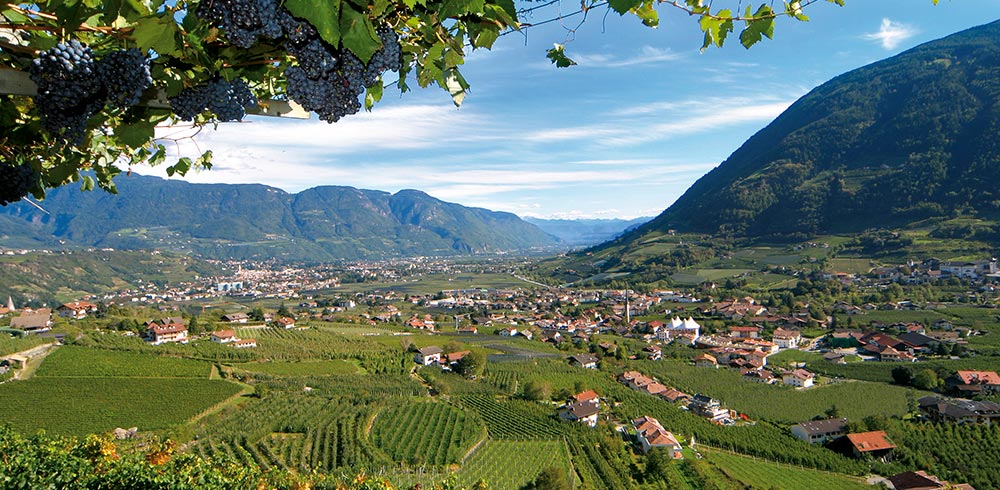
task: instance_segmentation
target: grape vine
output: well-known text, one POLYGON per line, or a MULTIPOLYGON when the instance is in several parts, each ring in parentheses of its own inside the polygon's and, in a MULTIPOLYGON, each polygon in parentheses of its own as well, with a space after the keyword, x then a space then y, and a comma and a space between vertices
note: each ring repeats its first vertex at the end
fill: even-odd
POLYGON ((0 205, 6 205, 10 203, 19 201, 28 194, 30 190, 37 186, 39 182, 39 173, 31 166, 27 164, 21 164, 19 165, 9 161, 2 161, 0 164, 0 205))

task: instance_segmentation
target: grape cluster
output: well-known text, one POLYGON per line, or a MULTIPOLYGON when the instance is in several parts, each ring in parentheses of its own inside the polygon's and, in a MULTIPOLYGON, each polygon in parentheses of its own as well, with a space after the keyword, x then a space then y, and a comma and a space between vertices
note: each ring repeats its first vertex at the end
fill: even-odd
POLYGON ((72 144, 79 144, 84 136, 88 119, 102 109, 106 103, 123 110, 137 104, 143 92, 152 85, 148 58, 136 49, 119 50, 110 53, 100 60, 95 60, 94 53, 90 48, 75 39, 40 53, 30 66, 30 77, 38 87, 35 103, 42 118, 42 126, 52 135, 60 136, 72 144))
POLYGON ((63 136, 69 142, 77 144, 82 140, 86 127, 87 120, 103 107, 102 87, 96 73, 97 69, 92 50, 75 39, 41 52, 38 58, 34 60, 30 68, 30 77, 38 87, 35 103, 42 117, 42 125, 50 134, 63 136))
POLYGON ((38 184, 40 176, 38 172, 32 166, 25 164, 18 165, 8 161, 0 161, 0 206, 5 206, 10 203, 16 202, 20 200, 29 193, 30 190, 38 184))
POLYGON ((173 111, 180 119, 188 121, 192 120, 207 109, 215 114, 220 121, 226 122, 242 120, 245 115, 245 107, 258 104, 256 98, 250 90, 245 81, 238 78, 232 81, 228 81, 220 77, 215 77, 206 84, 184 89, 180 94, 169 99, 173 111))
MULTIPOLYGON (((246 49, 252 46, 261 38, 283 42, 286 51, 296 59, 296 66, 286 69, 287 95, 306 109, 318 113, 321 119, 332 122, 360 110, 359 96, 386 71, 397 71, 401 68, 402 54, 397 33, 390 26, 380 26, 376 32, 383 46, 366 65, 349 51, 329 45, 319 35, 315 28, 307 22, 296 18, 275 0, 203 0, 195 12, 198 16, 224 29, 227 37, 232 44, 246 49)), ((183 109, 190 109, 185 103, 183 109)))
POLYGON ((145 90, 151 86, 153 82, 150 71, 149 60, 140 50, 134 48, 111 52, 102 58, 97 65, 98 78, 103 83, 106 94, 107 103, 120 109, 124 109, 136 105, 145 90))
POLYGON ((274 39, 281 37, 284 31, 280 22, 279 7, 275 0, 204 0, 199 5, 196 11, 197 16, 225 29, 228 40, 234 45, 243 48, 249 48, 256 44, 259 37, 274 39))

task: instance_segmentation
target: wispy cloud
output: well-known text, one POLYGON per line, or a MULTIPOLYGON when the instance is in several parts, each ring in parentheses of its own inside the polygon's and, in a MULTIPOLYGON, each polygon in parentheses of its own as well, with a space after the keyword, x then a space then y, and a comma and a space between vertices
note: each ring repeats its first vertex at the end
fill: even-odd
POLYGON ((884 49, 889 50, 895 50, 901 43, 917 34, 917 29, 907 25, 893 21, 888 18, 883 18, 878 32, 864 34, 863 38, 867 40, 879 42, 884 49))
POLYGON ((591 68, 619 68, 656 63, 679 60, 684 56, 668 49, 662 49, 646 45, 640 48, 639 52, 626 57, 622 57, 614 54, 604 53, 579 53, 569 52, 568 54, 580 67, 591 68))

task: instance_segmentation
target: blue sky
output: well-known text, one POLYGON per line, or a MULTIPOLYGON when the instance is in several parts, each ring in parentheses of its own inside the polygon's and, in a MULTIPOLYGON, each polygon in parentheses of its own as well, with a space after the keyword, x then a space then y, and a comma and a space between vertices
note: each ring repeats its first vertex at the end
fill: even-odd
MULTIPOLYGON (((694 19, 666 4, 659 5, 661 24, 656 30, 643 27, 637 19, 595 9, 575 33, 576 18, 562 26, 558 22, 502 37, 492 49, 470 55, 462 72, 473 88, 459 110, 440 88, 417 89, 401 96, 389 90, 374 112, 347 117, 332 125, 320 121, 253 117, 167 145, 176 153, 192 156, 210 148, 215 155, 213 170, 190 173, 185 179, 194 182, 262 183, 293 192, 320 185, 342 185, 393 192, 406 188, 419 189, 446 201, 515 213, 521 216, 627 218, 656 215, 804 93, 839 74, 890 56, 921 43, 1000 18, 1000 0, 943 0, 935 7, 931 0, 848 0, 843 8, 821 0, 806 9, 810 23, 779 19, 774 36, 746 51, 735 36, 723 47, 700 51, 702 36, 694 19), (565 42, 568 54, 580 64, 557 70, 544 56, 553 42, 565 42)), ((184 128, 163 129, 162 135, 184 136, 184 128)), ((162 166, 138 172, 164 176, 162 166)), ((715 0, 713 9, 732 3, 734 9, 738 1, 715 0)), ((561 7, 568 12, 580 4, 566 0, 561 7)))

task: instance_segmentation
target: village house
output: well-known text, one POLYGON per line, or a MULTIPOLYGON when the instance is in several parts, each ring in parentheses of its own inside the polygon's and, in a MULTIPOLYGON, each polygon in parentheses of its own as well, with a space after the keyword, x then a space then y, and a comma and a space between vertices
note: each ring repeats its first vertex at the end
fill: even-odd
POLYGON ((1000 392, 1000 376, 994 371, 983 371, 959 370, 952 376, 946 378, 945 383, 949 390, 968 395, 983 394, 988 394, 1000 392))
POLYGON ((211 333, 210 338, 211 342, 222 343, 230 343, 239 340, 236 334, 235 330, 229 329, 224 329, 226 330, 215 331, 211 333))
POLYGON ((222 321, 230 323, 237 323, 244 324, 249 322, 249 316, 245 313, 234 313, 230 314, 222 315, 222 321))
POLYGON ((765 384, 775 384, 780 380, 772 372, 764 369, 744 368, 740 370, 743 378, 752 381, 765 384))
POLYGON ((81 319, 86 318, 89 314, 97 311, 97 305, 83 301, 74 302, 63 304, 57 308, 58 314, 62 317, 74 319, 81 319))
POLYGON ((48 331, 52 325, 51 316, 51 310, 47 308, 42 308, 31 312, 25 311, 20 316, 11 318, 10 323, 11 328, 22 330, 29 333, 36 333, 48 331))
POLYGON ((793 330, 780 328, 776 328, 773 334, 772 340, 779 348, 788 349, 792 349, 797 348, 801 342, 801 332, 797 330, 793 330))
POLYGON ((467 355, 470 354, 470 351, 466 350, 465 351, 461 351, 449 353, 442 355, 440 359, 441 369, 447 371, 452 371, 457 364, 462 359, 467 355))
POLYGON ((783 374, 782 377, 783 384, 796 387, 797 388, 808 388, 814 385, 815 374, 800 368, 789 371, 783 374))
POLYGON ((700 394, 696 394, 690 401, 688 405, 689 410, 695 414, 706 418, 713 422, 721 422, 730 418, 730 411, 721 407, 720 402, 707 396, 700 394))
POLYGON ((939 489, 956 490, 975 490, 975 488, 968 484, 953 484, 932 475, 927 474, 925 471, 909 471, 892 476, 888 479, 894 490, 935 490, 939 489))
POLYGON ((689 401, 691 397, 687 394, 675 388, 670 388, 657 394, 661 398, 667 401, 672 403, 681 402, 685 402, 689 401))
POLYGON ((188 330, 183 324, 177 323, 173 323, 162 325, 154 322, 147 327, 146 336, 147 340, 154 345, 159 345, 165 343, 171 342, 188 343, 188 330))
POLYGON ((250 348, 256 348, 257 344, 256 339, 250 338, 248 339, 239 339, 231 343, 232 347, 237 349, 250 348))
POLYGON ((978 424, 989 425, 996 421, 1000 421, 1000 404, 988 400, 978 401, 963 399, 951 399, 934 395, 919 398, 918 402, 921 413, 929 419, 938 422, 949 422, 959 424, 978 424))
POLYGON ((830 419, 810 421, 793 425, 790 430, 793 436, 806 442, 822 444, 839 438, 847 433, 848 429, 848 418, 830 418, 830 419))
POLYGON ((857 458, 866 457, 870 457, 884 462, 892 459, 892 450, 897 446, 888 440, 887 435, 884 431, 871 431, 869 432, 847 434, 846 436, 850 444, 853 456, 857 458))
POLYGON ((583 353, 568 357, 571 365, 589 369, 597 369, 597 367, 599 360, 596 356, 589 354, 583 353))
POLYGON ((651 449, 658 448, 663 448, 670 451, 673 459, 682 459, 682 448, 674 435, 664 429, 657 419, 647 416, 643 416, 632 421, 632 424, 636 431, 635 435, 636 439, 640 446, 642 453, 648 453, 651 449))
POLYGON ((288 329, 292 329, 296 327, 296 323, 294 318, 282 316, 274 321, 275 326, 279 328, 288 329))
POLYGON ((647 359, 655 361, 657 360, 661 360, 662 356, 662 348, 656 345, 648 345, 643 348, 643 353, 647 359))
POLYGON ((729 328, 730 332, 730 337, 738 339, 754 339, 759 338, 760 328, 755 326, 732 326, 729 328))
POLYGON ((439 364, 441 361, 441 356, 443 352, 441 348, 436 346, 429 346, 419 349, 415 354, 414 361, 425 366, 435 364, 439 364))
POLYGON ((592 427, 596 427, 600 410, 599 404, 591 401, 582 401, 565 405, 559 409, 559 417, 564 420, 580 423, 592 427))
POLYGON ((701 354, 693 358, 693 363, 698 367, 718 368, 719 364, 715 357, 706 353, 701 354))

